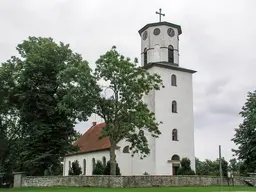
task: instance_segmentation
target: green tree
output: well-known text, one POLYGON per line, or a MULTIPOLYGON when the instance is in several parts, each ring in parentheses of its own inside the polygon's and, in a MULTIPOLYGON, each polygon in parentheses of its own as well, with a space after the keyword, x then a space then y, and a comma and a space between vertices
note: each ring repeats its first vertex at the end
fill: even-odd
POLYGON ((239 160, 238 160, 235 158, 231 159, 230 158, 229 164, 230 162, 230 168, 234 171, 232 172, 236 175, 243 175, 247 173, 247 168, 243 161, 239 160))
POLYGON ((239 169, 238 165, 237 167, 238 163, 236 158, 231 159, 229 160, 230 168, 234 171, 238 171, 239 169))
POLYGON ((104 170, 105 168, 102 162, 103 161, 97 160, 96 165, 95 163, 95 168, 93 170, 93 175, 103 175, 104 174, 104 170))
MULTIPOLYGON (((219 176, 219 159, 217 159, 214 161, 207 159, 204 161, 200 161, 197 157, 196 159, 196 174, 199 175, 206 175, 219 176)), ((222 160, 222 171, 224 176, 227 176, 227 173, 228 163, 223 157, 222 160)))
POLYGON ((181 165, 181 167, 179 167, 178 172, 177 174, 180 175, 195 175, 195 173, 191 168, 191 162, 189 158, 182 158, 180 163, 181 165))
POLYGON ((71 138, 72 141, 71 141, 73 145, 82 135, 81 133, 75 130, 74 131, 75 133, 74 134, 71 138))
POLYGON ((111 175, 115 175, 116 163, 116 159, 115 150, 119 141, 125 140, 131 144, 130 150, 132 151, 132 154, 137 153, 143 158, 150 153, 148 146, 148 142, 144 134, 144 130, 146 131, 154 137, 158 137, 160 133, 154 114, 149 110, 147 106, 142 100, 143 96, 153 90, 159 90, 162 83, 159 75, 155 74, 151 74, 146 70, 136 66, 137 62, 137 59, 133 62, 118 53, 114 47, 109 51, 108 51, 97 60, 96 63, 95 75, 97 79, 106 81, 109 85, 103 89, 105 94, 107 89, 112 92, 112 96, 109 97, 105 96, 98 97, 97 107, 95 113, 104 119, 106 126, 102 131, 102 137, 109 137, 111 146, 110 149, 110 153, 111 175))
POLYGON ((238 159, 244 161, 244 163, 247 168, 248 172, 253 172, 255 171, 256 163, 256 128, 255 130, 256 124, 256 90, 253 92, 249 92, 247 96, 247 99, 243 107, 242 106, 242 111, 239 113, 243 119, 243 121, 239 126, 239 127, 235 129, 235 134, 233 139, 232 137, 232 141, 238 146, 238 149, 234 149, 232 150, 238 157, 238 159))
MULTIPOLYGON (((111 165, 109 160, 104 168, 103 175, 114 175, 112 174, 111 173, 111 165)), ((116 166, 115 169, 116 173, 115 171, 115 175, 121 175, 120 169, 118 163, 116 163, 115 166, 116 166)))
POLYGON ((82 170, 80 166, 78 161, 77 160, 73 162, 72 163, 71 167, 69 171, 69 175, 78 175, 82 174, 82 170))
POLYGON ((15 59, 11 57, 11 59, 4 63, 0 67, 0 147, 0 171, 13 173, 12 172, 14 168, 17 171, 21 170, 19 166, 20 164, 18 159, 20 156, 20 151, 22 151, 21 139, 22 137, 22 131, 21 127, 18 122, 19 112, 15 106, 11 101, 11 98, 14 93, 15 89, 16 82, 15 75, 16 71, 15 66, 10 63, 15 59))
POLYGON ((199 175, 208 175, 209 172, 206 168, 206 163, 204 161, 200 161, 199 158, 196 158, 195 164, 196 166, 196 174, 199 175))
MULTIPOLYGON (((224 156, 221 161, 222 169, 223 176, 227 176, 228 167, 228 163, 224 158, 224 156)), ((219 159, 217 159, 218 165, 219 167, 219 159)))
POLYGON ((75 149, 72 145, 75 134, 74 126, 77 121, 85 120, 92 114, 99 89, 89 67, 88 62, 82 59, 81 55, 72 52, 69 46, 61 42, 58 44, 54 42, 52 38, 30 37, 16 47, 21 57, 13 57, 5 63, 15 67, 15 79, 14 94, 11 95, 10 102, 14 104, 19 113, 19 124, 22 128, 22 133, 25 140, 23 140, 23 149, 21 153, 21 160, 24 171, 27 171, 29 175, 44 175, 45 171, 50 169, 55 170, 59 169, 61 158, 69 152, 75 149))
POLYGON ((237 166, 239 167, 239 175, 243 175, 247 176, 248 171, 249 173, 247 165, 243 162, 245 161, 239 161, 237 166))

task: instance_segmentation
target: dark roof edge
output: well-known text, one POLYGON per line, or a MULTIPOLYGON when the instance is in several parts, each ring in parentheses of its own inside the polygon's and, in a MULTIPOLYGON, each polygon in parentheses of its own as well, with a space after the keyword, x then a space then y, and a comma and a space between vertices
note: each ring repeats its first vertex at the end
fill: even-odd
POLYGON ((178 67, 180 66, 174 66, 173 64, 167 63, 159 63, 155 62, 157 63, 148 63, 147 65, 143 66, 142 67, 142 68, 147 69, 154 67, 152 66, 157 66, 159 67, 171 69, 175 70, 180 71, 191 73, 196 73, 197 71, 189 69, 178 67))
POLYGON ((85 152, 79 152, 65 155, 64 157, 72 156, 77 155, 90 153, 94 152, 98 152, 108 150, 111 148, 104 148, 102 149, 98 149, 85 152))
POLYGON ((153 26, 166 25, 172 27, 179 29, 178 30, 179 35, 182 34, 181 26, 179 25, 167 22, 158 22, 156 23, 150 23, 148 24, 143 27, 138 31, 141 36, 141 33, 148 28, 153 26))

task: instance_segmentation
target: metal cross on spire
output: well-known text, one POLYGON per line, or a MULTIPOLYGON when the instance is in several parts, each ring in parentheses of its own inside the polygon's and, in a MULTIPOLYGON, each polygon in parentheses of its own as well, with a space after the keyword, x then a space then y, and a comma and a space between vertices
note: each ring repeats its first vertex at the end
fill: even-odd
POLYGON ((156 10, 156 14, 159 14, 159 22, 161 22, 161 16, 165 16, 166 15, 161 12, 163 10, 160 8, 158 13, 156 10))

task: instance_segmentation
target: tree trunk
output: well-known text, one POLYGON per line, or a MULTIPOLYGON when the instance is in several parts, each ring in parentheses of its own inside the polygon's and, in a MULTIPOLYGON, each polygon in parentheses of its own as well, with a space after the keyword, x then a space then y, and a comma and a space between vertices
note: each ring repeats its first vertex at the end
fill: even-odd
POLYGON ((116 153, 115 155, 116 143, 113 141, 111 141, 110 154, 110 175, 116 175, 116 153))

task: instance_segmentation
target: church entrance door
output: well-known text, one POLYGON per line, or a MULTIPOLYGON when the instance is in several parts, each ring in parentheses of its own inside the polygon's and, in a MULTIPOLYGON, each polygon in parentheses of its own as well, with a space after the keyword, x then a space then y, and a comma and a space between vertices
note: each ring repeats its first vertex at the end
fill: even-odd
POLYGON ((177 175, 178 170, 179 166, 178 164, 173 164, 172 167, 172 175, 177 175))

